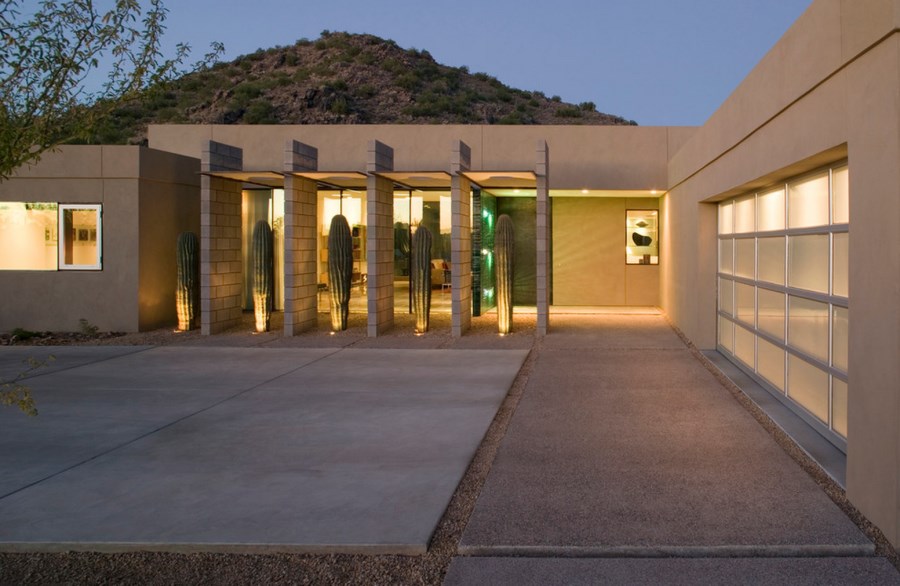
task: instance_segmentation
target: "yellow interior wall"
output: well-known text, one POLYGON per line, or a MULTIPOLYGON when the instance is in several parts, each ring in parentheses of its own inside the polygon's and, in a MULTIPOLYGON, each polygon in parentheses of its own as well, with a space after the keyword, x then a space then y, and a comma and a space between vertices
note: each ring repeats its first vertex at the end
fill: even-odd
POLYGON ((655 306, 659 305, 659 265, 625 265, 626 230, 626 209, 659 209, 658 198, 604 198, 554 197, 552 201, 553 247, 553 304, 559 306, 605 306, 628 305, 655 306))

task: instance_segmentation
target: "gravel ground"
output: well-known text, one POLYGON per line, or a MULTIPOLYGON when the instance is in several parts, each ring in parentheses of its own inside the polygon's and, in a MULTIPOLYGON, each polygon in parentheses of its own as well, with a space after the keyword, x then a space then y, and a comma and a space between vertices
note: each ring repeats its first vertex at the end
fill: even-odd
MULTIPOLYGON (((15 344, 152 345, 188 345, 298 347, 314 346, 404 348, 528 348, 532 349, 496 415, 436 529, 426 554, 419 556, 376 555, 293 555, 181 554, 146 552, 115 554, 72 552, 57 554, 33 553, 0 553, 0 584, 243 584, 252 583, 295 584, 441 584, 507 428, 540 352, 541 340, 535 334, 535 315, 516 315, 514 332, 501 338, 496 335, 496 315, 473 318, 472 329, 462 339, 451 338, 449 315, 434 315, 429 333, 419 337, 413 333, 413 316, 396 316, 395 326, 386 336, 367 338, 365 315, 351 315, 347 331, 330 334, 328 314, 320 314, 318 330, 289 338, 281 336, 282 315, 273 314, 271 333, 254 334, 252 315, 246 313, 240 326, 216 336, 202 337, 198 331, 180 332, 164 329, 135 334, 87 336, 55 334, 47 341, 37 338, 15 344)), ((900 557, 885 536, 849 502, 843 489, 838 485, 726 377, 673 325, 675 330, 697 359, 702 362, 776 441, 875 544, 877 555, 887 558, 900 571, 900 557)))

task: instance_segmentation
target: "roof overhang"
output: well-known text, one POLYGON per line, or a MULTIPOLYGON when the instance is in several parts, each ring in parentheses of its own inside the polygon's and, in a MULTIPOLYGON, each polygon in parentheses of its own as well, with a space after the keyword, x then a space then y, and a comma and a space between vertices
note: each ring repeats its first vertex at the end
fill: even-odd
POLYGON ((634 189, 626 190, 594 189, 552 189, 548 192, 550 197, 572 197, 583 198, 587 197, 614 198, 653 198, 658 199, 667 193, 663 190, 648 189, 636 190, 634 189))
POLYGON ((356 171, 316 171, 314 172, 294 172, 292 175, 316 181, 322 188, 340 190, 345 189, 358 191, 367 189, 367 174, 356 171))
POLYGON ((532 171, 466 171, 461 174, 484 189, 535 189, 537 182, 537 175, 532 171))
POLYGON ((398 186, 405 189, 426 191, 427 190, 450 190, 452 177, 449 173, 442 171, 418 171, 400 172, 394 171, 392 172, 383 172, 375 173, 375 175, 381 177, 391 180, 398 186))
POLYGON ((282 173, 271 171, 210 171, 199 173, 202 175, 212 177, 219 178, 272 188, 283 188, 284 176, 282 173))

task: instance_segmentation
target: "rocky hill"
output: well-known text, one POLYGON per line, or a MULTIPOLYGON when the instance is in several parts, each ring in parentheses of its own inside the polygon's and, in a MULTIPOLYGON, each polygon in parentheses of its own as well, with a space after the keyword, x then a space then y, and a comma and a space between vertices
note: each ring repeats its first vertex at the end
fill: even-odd
POLYGON ((466 67, 447 67, 436 62, 427 51, 401 48, 395 42, 370 35, 324 32, 317 41, 302 39, 293 46, 261 50, 186 76, 115 111, 110 121, 95 130, 90 142, 113 144, 142 142, 148 123, 280 124, 370 124, 383 123, 456 124, 564 124, 631 125, 637 124, 621 117, 598 112, 593 102, 574 104, 562 102, 558 96, 548 98, 542 93, 511 88, 485 73, 470 73, 466 67))

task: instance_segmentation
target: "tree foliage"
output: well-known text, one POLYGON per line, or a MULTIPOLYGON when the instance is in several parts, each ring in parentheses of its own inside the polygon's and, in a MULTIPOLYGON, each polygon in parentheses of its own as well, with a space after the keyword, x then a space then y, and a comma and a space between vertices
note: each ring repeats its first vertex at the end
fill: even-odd
POLYGON ((0 406, 13 406, 17 407, 24 413, 29 416, 36 416, 38 412, 29 387, 21 382, 35 371, 40 369, 46 366, 56 358, 52 354, 48 358, 41 360, 29 357, 25 362, 26 368, 20 372, 14 377, 8 380, 0 380, 0 406))
POLYGON ((37 4, 21 0, 0 0, 0 179, 8 177, 16 167, 39 160, 41 154, 60 144, 80 140, 118 105, 191 70, 204 67, 222 53, 222 44, 215 43, 204 59, 187 68, 190 46, 179 43, 171 55, 164 55, 161 46, 167 11, 161 0, 108 0, 100 3, 93 0, 43 0, 37 4), (88 90, 87 85, 97 85, 100 89, 88 90))

